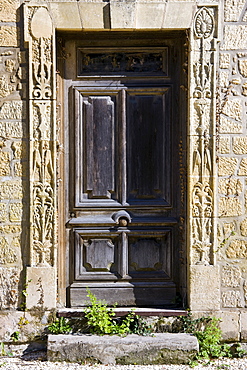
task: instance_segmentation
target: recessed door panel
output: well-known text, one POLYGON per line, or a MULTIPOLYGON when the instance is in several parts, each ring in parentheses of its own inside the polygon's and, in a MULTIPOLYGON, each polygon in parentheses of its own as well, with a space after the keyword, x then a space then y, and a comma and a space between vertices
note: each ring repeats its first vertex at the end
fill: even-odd
POLYGON ((170 124, 169 117, 169 88, 142 88, 136 89, 129 89, 127 93, 127 166, 128 170, 127 175, 128 190, 127 199, 130 203, 135 202, 145 203, 154 202, 158 203, 169 204, 165 192, 170 186, 170 179, 169 168, 167 164, 170 149, 168 148, 170 124))
POLYGON ((111 203, 117 199, 118 190, 118 185, 117 132, 118 118, 117 114, 118 104, 118 99, 115 92, 111 95, 100 91, 95 91, 91 94, 87 91, 81 91, 75 88, 75 110, 77 110, 75 117, 75 156, 76 166, 74 182, 75 182, 75 206, 78 207, 89 204, 104 204, 111 203))

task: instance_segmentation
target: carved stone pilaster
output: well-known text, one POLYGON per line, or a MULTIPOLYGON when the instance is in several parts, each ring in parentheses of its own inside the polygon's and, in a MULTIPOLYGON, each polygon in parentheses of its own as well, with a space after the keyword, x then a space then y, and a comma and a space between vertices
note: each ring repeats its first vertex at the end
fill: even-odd
POLYGON ((55 40, 53 25, 48 11, 45 5, 37 6, 32 6, 27 4, 25 8, 26 18, 29 22, 26 22, 25 37, 29 47, 29 103, 30 145, 29 151, 30 155, 30 263, 31 267, 51 267, 55 265, 56 261, 56 175, 55 167, 56 163, 56 138, 55 115, 55 60, 54 56, 55 40))
POLYGON ((214 263, 213 250, 214 235, 215 231, 214 220, 215 202, 214 198, 215 142, 215 98, 214 94, 215 84, 215 62, 216 54, 215 47, 216 41, 215 37, 216 31, 216 8, 212 7, 202 7, 197 10, 194 19, 194 25, 192 41, 191 66, 191 85, 190 96, 192 119, 190 131, 191 139, 191 153, 193 153, 190 158, 190 192, 189 196, 190 212, 190 229, 189 238, 192 246, 191 255, 191 264, 197 264, 208 265, 214 263))

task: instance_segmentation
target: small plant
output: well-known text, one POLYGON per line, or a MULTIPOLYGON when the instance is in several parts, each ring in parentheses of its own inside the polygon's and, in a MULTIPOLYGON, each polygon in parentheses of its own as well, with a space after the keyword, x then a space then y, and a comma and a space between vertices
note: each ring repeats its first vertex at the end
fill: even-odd
POLYGON ((66 334, 70 332, 71 332, 72 328, 67 319, 63 317, 57 319, 55 319, 52 324, 48 325, 48 331, 52 334, 66 334))
POLYGON ((101 301, 97 300, 96 296, 87 288, 87 296, 89 297, 91 305, 85 309, 85 317, 87 318, 88 324, 90 328, 90 332, 100 335, 108 334, 111 335, 116 334, 121 335, 125 335, 131 332, 130 328, 131 324, 134 320, 134 313, 130 312, 124 319, 120 320, 114 319, 115 313, 112 308, 107 307, 106 303, 101 301))
POLYGON ((230 350, 230 346, 226 344, 221 344, 222 337, 222 333, 219 327, 219 320, 214 317, 208 322, 203 331, 199 331, 194 333, 198 340, 199 344, 199 352, 197 356, 198 359, 209 359, 223 357, 233 357, 230 350))
POLYGON ((88 296, 90 300, 90 305, 85 310, 85 317, 89 326, 90 332, 100 335, 108 334, 109 335, 117 334, 118 335, 126 335, 130 333, 141 335, 150 335, 152 330, 151 327, 146 324, 146 322, 137 315, 134 314, 133 310, 126 315, 125 317, 116 319, 114 309, 107 307, 106 303, 103 302, 97 299, 94 294, 91 293, 89 289, 87 289, 88 296))
POLYGON ((22 292, 22 302, 20 306, 20 308, 24 311, 26 311, 26 299, 28 295, 27 290, 29 283, 33 280, 29 279, 26 283, 25 281, 22 292))
POLYGON ((0 344, 0 356, 9 356, 9 357, 13 356, 13 353, 10 351, 6 352, 4 343, 2 341, 0 344))
POLYGON ((152 325, 147 325, 146 321, 138 315, 135 315, 132 322, 130 326, 131 333, 144 336, 151 335, 152 335, 153 330, 151 326, 152 325))
POLYGON ((11 334, 11 339, 15 342, 17 342, 18 341, 20 336, 20 332, 18 331, 16 331, 11 334))

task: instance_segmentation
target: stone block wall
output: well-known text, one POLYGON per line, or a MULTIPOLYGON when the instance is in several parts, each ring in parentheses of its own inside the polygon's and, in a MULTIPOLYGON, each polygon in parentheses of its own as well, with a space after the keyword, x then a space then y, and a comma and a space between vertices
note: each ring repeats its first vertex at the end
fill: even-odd
POLYGON ((247 116, 247 37, 247 16, 246 1, 225 0, 222 28, 222 37, 220 44, 218 79, 218 96, 217 139, 218 185, 218 234, 217 263, 220 267, 221 273, 221 306, 223 310, 233 310, 240 311, 247 306, 247 270, 246 266, 247 250, 247 138, 247 116))
POLYGON ((28 175, 28 137, 26 96, 27 56, 25 50, 21 47, 20 38, 20 2, 15 0, 2 0, 0 14, 0 309, 17 309, 21 305, 22 277, 23 266, 27 263, 28 235, 28 175))

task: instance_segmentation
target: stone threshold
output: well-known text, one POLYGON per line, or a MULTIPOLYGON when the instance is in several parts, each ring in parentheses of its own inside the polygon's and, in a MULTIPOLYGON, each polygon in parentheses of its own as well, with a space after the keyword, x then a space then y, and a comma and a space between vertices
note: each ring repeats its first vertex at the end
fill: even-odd
MULTIPOLYGON (((117 318, 118 317, 124 316, 126 315, 133 310, 134 314, 141 316, 148 317, 154 316, 163 317, 174 317, 185 316, 189 315, 187 310, 177 309, 167 309, 151 308, 129 307, 117 307, 112 309, 115 313, 117 318)), ((73 318, 74 317, 82 317, 85 315, 84 308, 63 308, 57 310, 57 317, 73 318)))
POLYGON ((107 335, 102 336, 92 335, 48 335, 48 340, 47 357, 48 361, 61 361, 85 363, 86 362, 92 364, 98 363, 105 364, 115 364, 128 365, 132 364, 141 365, 164 364, 184 364, 189 362, 195 355, 199 349, 197 338, 190 334, 182 333, 156 333, 152 336, 140 336, 135 334, 131 334, 124 337, 115 335, 111 336, 107 335))

